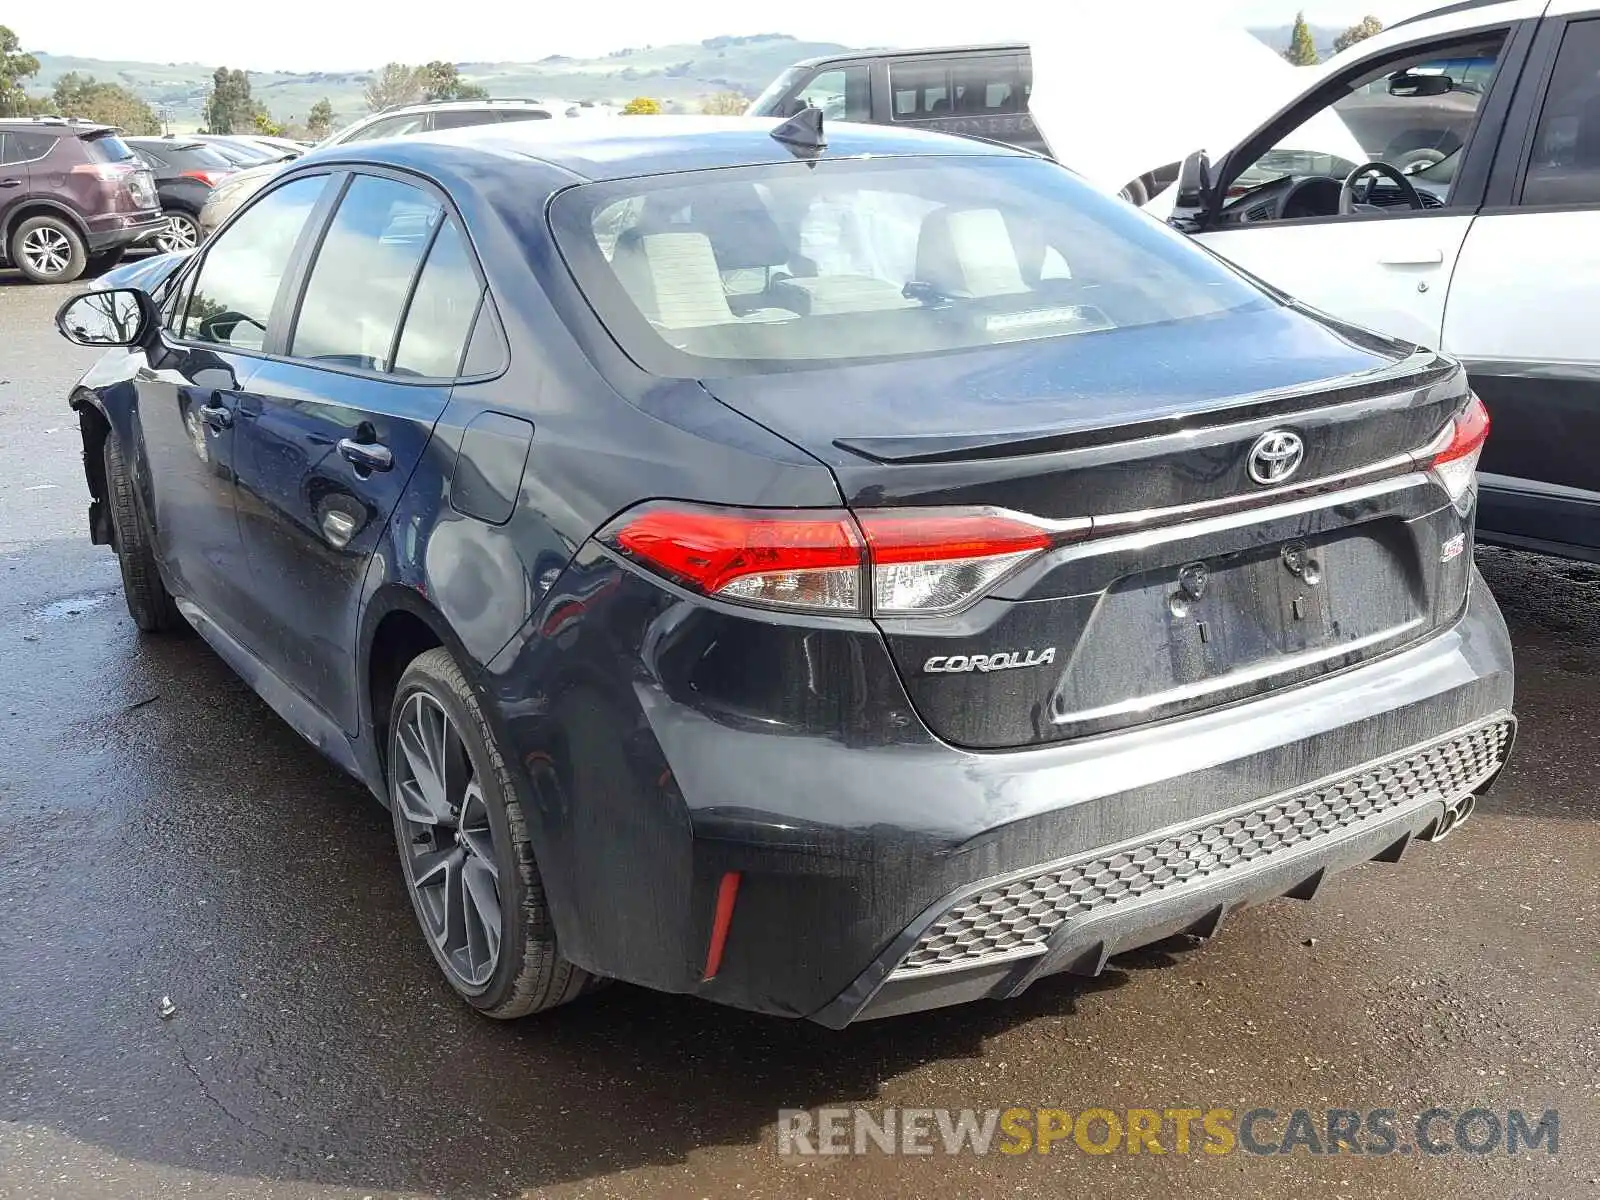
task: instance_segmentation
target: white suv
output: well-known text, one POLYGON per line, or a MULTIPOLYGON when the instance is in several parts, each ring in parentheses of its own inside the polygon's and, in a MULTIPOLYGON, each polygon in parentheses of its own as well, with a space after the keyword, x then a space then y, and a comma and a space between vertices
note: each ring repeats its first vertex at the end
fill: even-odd
MULTIPOLYGON (((513 99, 426 102, 389 108, 364 117, 318 143, 314 149, 455 128, 500 122, 550 119, 556 114, 539 102, 513 99)), ((282 168, 283 163, 273 163, 235 173, 213 191, 198 218, 202 238, 208 237, 282 168)))
POLYGON ((1600 561, 1600 340, 1594 321, 1600 306, 1600 0, 1468 0, 1400 23, 1306 74, 1300 94, 1208 168, 1191 169, 1173 220, 1218 253, 1313 307, 1445 351, 1464 359, 1495 424, 1482 460, 1479 536, 1485 539, 1600 561), (1313 131, 1327 129, 1331 114, 1351 137, 1336 147, 1313 131))

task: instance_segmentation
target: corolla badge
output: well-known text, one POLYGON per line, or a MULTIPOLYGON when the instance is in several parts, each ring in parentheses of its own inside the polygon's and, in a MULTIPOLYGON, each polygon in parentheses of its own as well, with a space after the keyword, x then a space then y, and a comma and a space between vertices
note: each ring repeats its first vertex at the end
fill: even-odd
POLYGON ((1056 647, 1049 647, 1041 650, 1029 650, 967 655, 935 656, 925 660, 924 673, 964 673, 973 671, 986 672, 1043 666, 1055 662, 1056 647))
POLYGON ((1279 429, 1268 431, 1256 439, 1249 452, 1248 467, 1250 478, 1259 485, 1281 484, 1294 475, 1304 459, 1304 444, 1302 438, 1294 432, 1279 429))

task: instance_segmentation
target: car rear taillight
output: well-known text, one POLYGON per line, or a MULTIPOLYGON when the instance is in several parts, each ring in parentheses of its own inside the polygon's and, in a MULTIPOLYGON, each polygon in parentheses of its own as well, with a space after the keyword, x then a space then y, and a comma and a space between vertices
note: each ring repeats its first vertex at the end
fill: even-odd
POLYGON ((1466 407, 1457 414, 1435 444, 1421 456, 1422 462, 1444 488, 1453 501, 1459 502, 1471 487, 1482 450, 1490 430, 1490 417, 1482 400, 1473 394, 1466 407))
POLYGON ((601 535, 601 540, 645 567, 706 595, 763 607, 865 615, 911 616, 946 614, 976 599, 1027 560, 1056 544, 1089 533, 1089 520, 1045 523, 1000 510, 977 508, 877 509, 852 515, 842 510, 783 510, 731 509, 675 503, 650 503, 623 516, 601 535))
POLYGON ((607 539, 614 547, 663 574, 708 595, 771 607, 858 613, 862 608, 862 543, 850 516, 843 512, 803 510, 781 511, 718 509, 700 506, 655 505, 633 512, 615 526, 607 539))
POLYGON ((181 172, 181 177, 198 180, 213 188, 222 182, 231 172, 217 169, 194 169, 181 172))
POLYGON ((950 612, 981 594, 1020 563, 1052 545, 1054 538, 1049 529, 1018 516, 993 510, 939 509, 866 510, 857 515, 868 543, 872 567, 873 611, 886 615, 924 615, 950 612))
POLYGON ((69 170, 71 174, 91 176, 103 182, 112 183, 124 182, 130 178, 133 172, 131 168, 122 164, 104 163, 81 163, 72 166, 69 170))

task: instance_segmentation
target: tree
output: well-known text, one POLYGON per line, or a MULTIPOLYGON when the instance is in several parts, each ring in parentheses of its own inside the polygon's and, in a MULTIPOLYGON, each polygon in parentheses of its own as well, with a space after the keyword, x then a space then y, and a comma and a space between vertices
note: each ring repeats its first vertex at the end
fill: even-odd
POLYGON ((284 128, 273 119, 268 109, 258 101, 251 113, 252 132, 265 136, 278 136, 282 134, 284 128))
POLYGON ((1360 22, 1348 28, 1334 40, 1333 49, 1336 54, 1383 31, 1384 25, 1377 17, 1369 15, 1360 22))
POLYGON ((253 99, 247 74, 242 70, 218 67, 213 75, 213 84, 204 109, 207 131, 212 134, 228 134, 245 131, 253 127, 255 114, 261 106, 253 99))
POLYGON ((1290 44, 1282 56, 1291 64, 1297 66, 1315 65, 1320 61, 1312 36, 1303 11, 1297 14, 1292 31, 1290 44))
POLYGON ((313 105, 309 111, 306 122, 307 133, 312 138, 319 141, 331 134, 334 121, 334 114, 330 101, 325 97, 313 105))
POLYGON ((632 99, 622 109, 623 115, 659 115, 661 111, 661 104, 656 100, 649 97, 640 96, 632 99))
POLYGON ((29 100, 25 91, 25 83, 39 72, 40 64, 34 56, 21 51, 20 40, 10 28, 0 24, 0 115, 24 115, 30 111, 29 100))
POLYGON ((730 115, 735 116, 744 114, 750 102, 743 94, 730 90, 714 94, 702 101, 701 112, 707 115, 730 115))
POLYGON ((462 80, 455 64, 435 60, 417 69, 424 96, 426 100, 463 100, 488 99, 488 93, 485 88, 462 80))
POLYGON ((67 72, 55 82, 52 98, 54 109, 62 115, 115 126, 135 135, 155 135, 161 133, 161 125, 153 109, 146 103, 118 84, 96 81, 93 76, 67 72))
POLYGON ((399 105, 415 103, 423 98, 423 84, 421 69, 396 62, 392 62, 385 65, 369 82, 364 89, 364 99, 373 112, 399 105))

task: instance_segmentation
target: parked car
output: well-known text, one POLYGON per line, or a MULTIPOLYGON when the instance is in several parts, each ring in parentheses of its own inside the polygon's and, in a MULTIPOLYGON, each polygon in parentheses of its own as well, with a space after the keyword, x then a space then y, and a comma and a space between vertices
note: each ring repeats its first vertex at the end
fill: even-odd
MULTIPOLYGON (((512 99, 489 99, 485 100, 426 102, 389 108, 362 118, 318 143, 317 149, 481 124, 553 119, 552 110, 536 101, 512 99)), ((213 196, 201 216, 202 237, 208 237, 282 167, 280 162, 241 172, 213 196)))
POLYGON ((116 346, 76 388, 96 541, 116 547, 130 613, 142 631, 192 624, 287 721, 390 805, 403 874, 428 946, 449 983, 480 1012, 509 1018, 562 1003, 604 976, 829 1025, 1019 991, 1051 971, 1098 972, 1111 954, 1180 932, 1209 936, 1241 902, 1315 892, 1335 870, 1449 834, 1504 763, 1513 730, 1511 648, 1494 600, 1472 566, 1473 468, 1488 427, 1456 361, 1301 309, 1054 163, 995 143, 846 124, 822 134, 811 112, 791 121, 662 119, 500 126, 349 145, 290 164, 159 287, 92 292, 64 306, 57 324, 76 343, 116 346))
POLYGON ((269 135, 241 135, 241 140, 248 142, 282 158, 292 159, 303 156, 311 146, 307 144, 286 138, 269 135))
POLYGON ((130 244, 161 230, 163 221, 152 175, 111 127, 58 119, 0 118, 0 265, 11 265, 35 282, 63 283, 113 267, 130 244))
POLYGON ((281 150, 264 145, 252 138, 229 135, 193 134, 189 136, 194 140, 202 142, 224 156, 240 170, 287 161, 295 156, 281 150))
MULTIPOLYGON (((818 108, 828 121, 847 121, 916 128, 995 140, 1042 154, 1051 153, 1028 109, 1034 71, 1029 46, 1018 43, 931 48, 897 51, 861 51, 806 59, 785 70, 754 100, 747 111, 750 116, 791 117, 807 106, 818 108)), ((1130 181, 1123 189, 1124 197, 1139 205, 1176 176, 1176 165, 1130 181)))
POLYGON ((1600 468, 1585 448, 1600 434, 1600 347, 1589 316, 1600 304, 1600 3, 1585 0, 1498 0, 1446 8, 1399 23, 1319 68, 1300 93, 1225 154, 1181 200, 1176 218, 1210 248, 1298 298, 1333 314, 1461 357, 1498 431, 1482 462, 1478 533, 1484 540, 1600 561, 1600 468), (1329 113, 1339 117, 1359 144, 1363 162, 1324 152, 1304 125, 1329 113))
POLYGON ((150 242, 164 253, 192 248, 199 242, 198 216, 206 200, 217 185, 237 170, 228 159, 202 142, 169 138, 133 137, 124 139, 137 156, 149 166, 153 174, 166 227, 151 237, 150 242))

